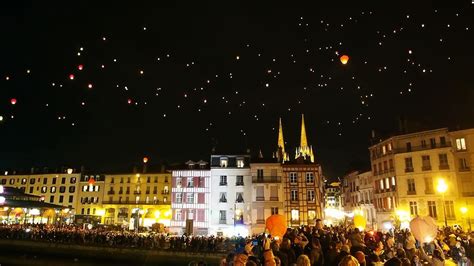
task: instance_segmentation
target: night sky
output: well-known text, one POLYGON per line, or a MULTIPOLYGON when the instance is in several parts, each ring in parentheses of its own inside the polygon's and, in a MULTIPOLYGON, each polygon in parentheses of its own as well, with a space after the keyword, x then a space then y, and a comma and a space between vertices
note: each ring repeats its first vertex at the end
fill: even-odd
POLYGON ((196 1, 124 1, 128 4, 79 1, 63 3, 9 1, 2 4, 0 21, 2 38, 0 45, 0 135, 0 169, 28 169, 32 167, 84 166, 95 171, 129 170, 145 156, 150 158, 149 164, 183 162, 189 159, 207 159, 213 146, 219 154, 234 153, 250 148, 255 156, 260 148, 267 158, 276 149, 278 118, 282 116, 287 150, 293 155, 299 141, 301 113, 305 114, 308 138, 327 178, 334 178, 354 169, 369 169, 368 147, 373 129, 379 137, 399 133, 399 119, 405 120, 411 130, 445 127, 456 128, 474 127, 474 69, 471 62, 474 58, 474 5, 469 1, 463 0, 450 7, 435 6, 427 1, 397 6, 397 0, 384 7, 356 5, 355 1, 328 6, 319 1, 305 3, 281 2, 239 3, 235 1, 208 2, 196 1), (349 61, 345 66, 340 60, 341 55, 349 55, 349 61))

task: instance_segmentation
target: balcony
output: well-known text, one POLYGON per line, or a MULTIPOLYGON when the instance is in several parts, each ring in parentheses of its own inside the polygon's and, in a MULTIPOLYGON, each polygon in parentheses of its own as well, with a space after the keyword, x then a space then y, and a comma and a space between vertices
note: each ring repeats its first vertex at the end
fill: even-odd
POLYGON ((244 183, 242 182, 236 182, 236 184, 234 185, 239 186, 244 186, 244 183))
POLYGON ((470 167, 464 166, 465 167, 461 167, 459 168, 459 172, 466 172, 470 171, 470 167))
POLYGON ((221 182, 220 181, 219 186, 227 186, 227 182, 221 182))
POLYGON ((221 203, 225 203, 228 201, 225 199, 220 199, 219 202, 221 203))
POLYGON ((440 164, 439 166, 439 170, 449 170, 449 164, 440 164))
POLYGON ((431 165, 426 165, 428 166, 422 166, 422 171, 428 171, 432 170, 432 169, 431 165))
POLYGON ((226 224, 227 223, 225 219, 220 219, 219 222, 219 224, 226 224))
POLYGON ((256 222, 258 224, 265 224, 265 220, 261 219, 257 219, 256 222))
POLYGON ((118 200, 114 200, 116 201, 102 201, 102 204, 113 204, 132 205, 158 205, 169 204, 169 202, 167 203, 163 201, 158 200, 154 201, 132 201, 128 201, 124 200, 120 201, 118 200))
POLYGON ((242 200, 236 200, 236 203, 244 203, 244 202, 243 198, 242 200))
POLYGON ((413 172, 414 172, 414 168, 412 167, 409 167, 405 168, 405 170, 406 173, 413 172))
POLYGON ((401 153, 418 151, 434 149, 441 148, 451 147, 451 142, 448 141, 444 143, 436 143, 436 145, 415 146, 411 146, 410 150, 405 147, 403 148, 399 148, 395 149, 395 153, 401 153))
POLYGON ((135 196, 136 195, 140 195, 141 193, 141 191, 134 191, 135 196))
POLYGON ((279 197, 270 197, 270 201, 279 201, 279 197))
POLYGON ((161 194, 165 195, 169 194, 169 190, 163 190, 162 189, 161 194))
POLYGON ((465 197, 474 197, 474 192, 462 192, 462 196, 465 197))
POLYGON ((409 191, 411 190, 407 191, 407 195, 416 195, 416 191, 409 191))
POLYGON ((266 199, 262 196, 257 196, 256 199, 256 201, 263 201, 266 199))
POLYGON ((252 183, 280 183, 281 181, 281 177, 277 176, 252 176, 252 183))
POLYGON ((112 190, 107 192, 108 195, 111 195, 115 194, 115 191, 112 190))
POLYGON ((117 193, 119 194, 123 194, 123 190, 121 190, 117 193))

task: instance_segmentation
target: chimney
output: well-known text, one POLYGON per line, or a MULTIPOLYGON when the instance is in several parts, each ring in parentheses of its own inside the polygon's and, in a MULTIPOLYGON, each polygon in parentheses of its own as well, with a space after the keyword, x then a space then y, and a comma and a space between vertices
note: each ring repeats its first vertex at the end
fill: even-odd
POLYGON ((32 167, 30 172, 32 173, 30 174, 34 174, 35 173, 35 169, 36 168, 32 167))

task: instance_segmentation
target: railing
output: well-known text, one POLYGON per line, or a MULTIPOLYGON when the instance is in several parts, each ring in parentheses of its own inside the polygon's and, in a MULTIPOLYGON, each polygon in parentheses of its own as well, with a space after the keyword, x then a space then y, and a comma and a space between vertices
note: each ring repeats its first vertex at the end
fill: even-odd
POLYGON ((221 203, 225 203, 228 201, 225 199, 220 199, 219 202, 221 203))
POLYGON ((405 168, 405 171, 406 173, 410 172, 414 172, 414 168, 412 167, 408 167, 410 168, 405 168))
POLYGON ((256 201, 264 201, 265 199, 266 198, 262 197, 257 196, 256 199, 256 201))
POLYGON ((270 197, 270 201, 279 201, 279 197, 270 197))
POLYGON ((468 166, 464 167, 460 167, 459 170, 461 172, 465 172, 470 171, 470 167, 466 167, 468 166))
POLYGON ((169 190, 163 190, 162 189, 161 194, 167 195, 165 194, 169 194, 169 190))
POLYGON ((465 197, 474 197, 474 192, 462 192, 462 196, 465 197))
POLYGON ((108 195, 112 195, 115 194, 115 191, 108 191, 107 193, 108 195))
POLYGON ((407 191, 407 195, 416 195, 416 191, 409 191, 411 190, 407 191))
POLYGON ((261 219, 257 219, 256 222, 258 224, 265 224, 265 220, 261 219))
POLYGON ((245 201, 243 200, 236 200, 236 203, 243 203, 245 201))
POLYGON ((431 164, 430 166, 422 166, 422 171, 428 171, 432 170, 431 164))
POLYGON ((440 164, 439 167, 440 170, 448 170, 449 168, 449 164, 440 164))
POLYGON ((219 224, 225 224, 228 222, 225 220, 220 219, 219 222, 219 224))
POLYGON ((222 186, 227 186, 227 182, 220 182, 219 185, 222 186))
POLYGON ((279 176, 252 176, 252 183, 277 183, 281 182, 281 177, 279 176))
POLYGON ((169 204, 169 202, 167 203, 163 201, 158 200, 154 201, 155 200, 145 201, 129 201, 127 202, 126 200, 118 201, 120 200, 116 200, 114 201, 102 201, 102 204, 114 204, 133 205, 148 205, 169 204))
POLYGON ((236 182, 236 186, 244 186, 244 183, 242 182, 236 182))
POLYGON ((121 190, 117 193, 119 194, 123 194, 123 191, 121 190))
POLYGON ((136 195, 140 195, 141 193, 141 191, 134 191, 135 196, 136 195))

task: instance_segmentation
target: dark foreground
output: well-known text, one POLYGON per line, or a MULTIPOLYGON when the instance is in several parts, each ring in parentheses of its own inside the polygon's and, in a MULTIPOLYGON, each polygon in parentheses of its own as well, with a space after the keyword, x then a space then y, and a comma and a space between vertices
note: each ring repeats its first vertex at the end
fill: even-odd
POLYGON ((218 265, 221 256, 212 254, 196 254, 156 251, 120 249, 59 244, 48 243, 29 241, 7 240, 0 240, 0 265, 66 265, 75 266, 98 265, 171 265, 175 266, 180 265, 187 265, 191 261, 204 261, 209 265, 218 265))

